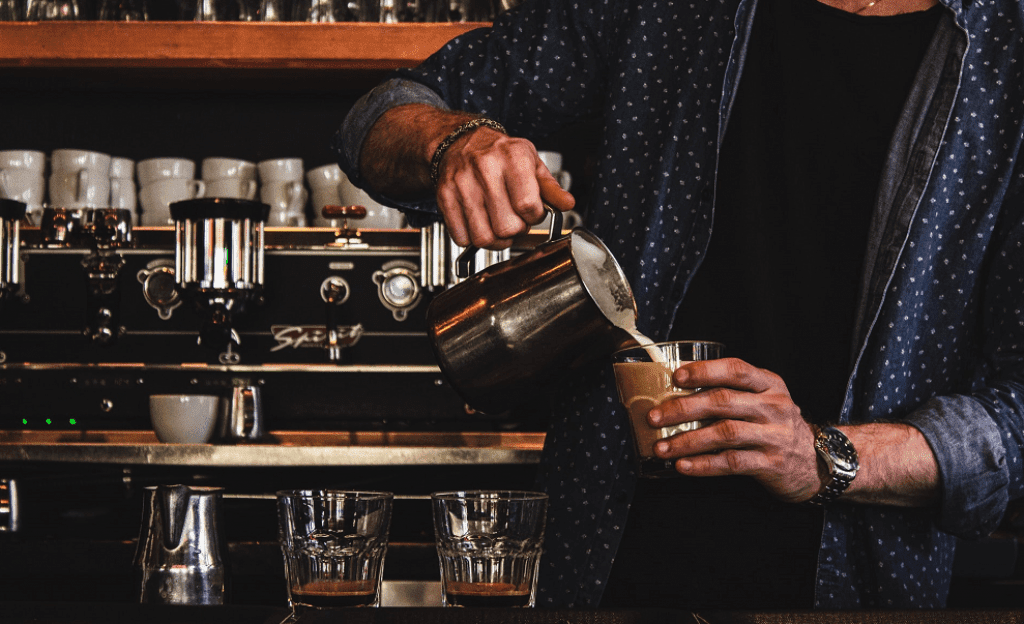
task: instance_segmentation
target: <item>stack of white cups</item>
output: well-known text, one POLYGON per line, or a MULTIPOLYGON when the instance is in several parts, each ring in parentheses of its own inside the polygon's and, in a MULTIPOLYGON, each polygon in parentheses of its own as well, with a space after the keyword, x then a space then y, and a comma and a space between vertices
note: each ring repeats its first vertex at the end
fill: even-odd
POLYGON ((270 206, 270 211, 267 225, 277 227, 306 227, 305 207, 309 194, 304 187, 303 180, 304 172, 302 159, 297 158, 266 159, 257 165, 260 182, 260 197, 262 202, 270 206))
POLYGON ((132 216, 131 221, 133 225, 138 223, 136 186, 134 180, 134 172, 135 164, 133 160, 121 157, 113 157, 110 166, 110 199, 109 204, 110 208, 126 210, 130 211, 132 216))
POLYGON ((206 187, 205 197, 228 198, 251 200, 255 199, 257 191, 257 169, 255 164, 245 160, 221 157, 208 157, 203 160, 201 166, 201 177, 206 187))
POLYGON ((103 208, 108 207, 110 196, 110 180, 111 156, 99 152, 75 149, 58 149, 51 152, 49 184, 49 204, 56 208, 103 208))
POLYGON ((169 204, 184 200, 204 197, 206 188, 203 181, 195 179, 196 166, 194 161, 184 158, 162 157, 139 161, 136 167, 139 186, 138 198, 141 205, 140 223, 144 226, 161 226, 173 224, 169 204))
POLYGON ((322 216, 322 208, 326 205, 359 205, 366 208, 367 214, 362 220, 348 224, 359 228, 382 229, 400 229, 403 224, 403 214, 396 209, 381 205, 351 182, 337 164, 329 164, 311 170, 306 174, 312 195, 312 204, 314 215, 314 224, 321 227, 340 227, 342 219, 327 219, 322 216))
POLYGON ((26 216, 30 224, 39 225, 43 205, 46 184, 44 171, 46 160, 45 153, 39 151, 21 150, 0 150, 0 198, 16 200, 26 204, 27 208, 26 216))

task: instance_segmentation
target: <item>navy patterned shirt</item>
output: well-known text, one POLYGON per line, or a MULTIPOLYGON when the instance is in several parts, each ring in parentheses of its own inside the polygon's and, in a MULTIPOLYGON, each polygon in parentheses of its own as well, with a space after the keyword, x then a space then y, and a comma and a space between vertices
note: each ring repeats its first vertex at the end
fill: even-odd
MULTIPOLYGON (((956 537, 983 537, 999 524, 1010 501, 1024 497, 1024 283, 1024 7, 1015 0, 942 0, 948 7, 909 96, 891 145, 874 210, 854 332, 856 356, 839 422, 904 421, 920 429, 938 457, 942 490, 939 508, 911 509, 834 503, 825 512, 814 601, 818 608, 942 607, 948 591, 956 537)), ((639 329, 652 337, 664 337, 710 240, 718 151, 742 69, 757 0, 593 0, 528 0, 487 27, 456 38, 419 67, 373 90, 350 112, 336 141, 342 167, 355 183, 362 184, 356 164, 364 135, 379 115, 390 106, 416 101, 477 112, 502 122, 511 134, 538 139, 576 121, 602 118, 602 140, 587 227, 606 243, 632 282, 639 309, 639 329)), ((622 533, 636 479, 631 468, 626 424, 609 366, 598 378, 580 378, 554 410, 539 479, 552 498, 538 605, 597 607, 622 533)), ((405 203, 377 195, 377 199, 426 217, 437 213, 431 199, 405 203)))

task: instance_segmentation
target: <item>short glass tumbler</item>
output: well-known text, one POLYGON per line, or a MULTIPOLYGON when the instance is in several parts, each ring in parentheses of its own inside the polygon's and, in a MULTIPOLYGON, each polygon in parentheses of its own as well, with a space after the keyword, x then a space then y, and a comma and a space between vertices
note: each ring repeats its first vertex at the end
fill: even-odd
POLYGON ((289 602, 295 617, 307 611, 338 607, 379 606, 382 575, 392 514, 393 494, 386 492, 367 492, 332 490, 297 490, 277 492, 280 543, 283 551, 289 602))
POLYGON ((455 491, 431 494, 436 543, 441 571, 443 605, 454 607, 534 607, 536 598, 536 588, 548 502, 547 494, 522 491, 455 491))
POLYGON ((628 411, 638 472, 643 477, 664 477, 679 476, 673 461, 659 458, 654 454, 654 446, 658 441, 705 425, 708 421, 697 421, 659 428, 652 427, 647 420, 647 415, 654 406, 671 398, 691 394, 697 390, 677 388, 672 381, 673 372, 685 362, 723 358, 724 347, 721 343, 706 341, 675 341, 630 348, 616 352, 613 356, 613 365, 620 401, 628 411))

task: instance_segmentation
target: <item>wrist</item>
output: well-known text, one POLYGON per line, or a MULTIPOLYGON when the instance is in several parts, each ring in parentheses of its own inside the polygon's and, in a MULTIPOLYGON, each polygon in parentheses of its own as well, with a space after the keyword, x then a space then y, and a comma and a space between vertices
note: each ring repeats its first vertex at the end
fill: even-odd
POLYGON ((437 141, 429 143, 432 150, 429 162, 430 178, 435 188, 439 182, 442 164, 451 147, 459 140, 478 129, 486 127, 503 134, 507 134, 503 126, 498 122, 482 117, 475 117, 467 120, 451 129, 448 133, 437 141))

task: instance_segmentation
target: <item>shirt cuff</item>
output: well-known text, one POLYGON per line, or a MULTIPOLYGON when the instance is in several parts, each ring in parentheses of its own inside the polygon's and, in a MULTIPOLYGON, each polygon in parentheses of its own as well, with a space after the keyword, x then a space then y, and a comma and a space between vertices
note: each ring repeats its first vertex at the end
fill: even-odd
POLYGON ((362 147, 369 132, 380 116, 392 108, 403 105, 417 103, 426 104, 445 110, 449 109, 438 94, 425 85, 415 82, 398 78, 393 78, 382 83, 360 98, 346 116, 341 127, 334 140, 334 147, 342 157, 342 167, 350 179, 359 186, 363 186, 358 170, 362 147))
POLYGON ((904 421, 920 430, 929 444, 937 460, 941 479, 942 497, 937 525, 944 531, 966 539, 975 539, 987 535, 997 528, 1003 516, 1008 500, 1009 475, 1001 433, 988 412, 978 403, 966 396, 949 396, 931 399, 904 421))

